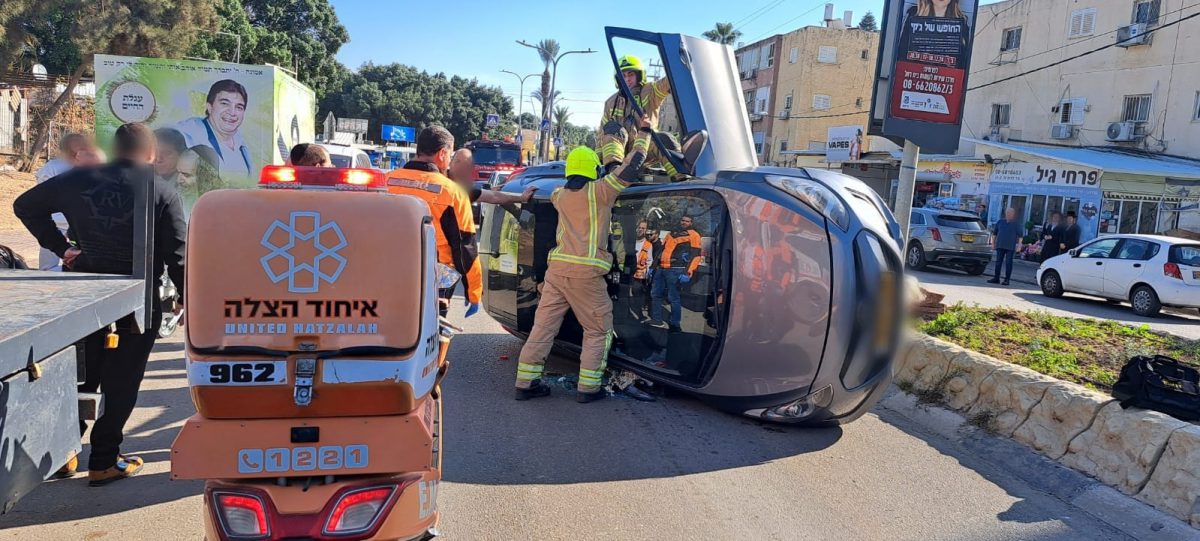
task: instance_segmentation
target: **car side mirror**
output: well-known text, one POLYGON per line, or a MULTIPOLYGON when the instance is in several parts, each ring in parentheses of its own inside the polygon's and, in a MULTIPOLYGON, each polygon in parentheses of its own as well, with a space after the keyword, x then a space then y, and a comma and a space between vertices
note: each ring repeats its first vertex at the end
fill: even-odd
POLYGON ((1068 251, 1068 254, 1072 257, 1079 257, 1079 250, 1077 249, 1072 249, 1068 251))

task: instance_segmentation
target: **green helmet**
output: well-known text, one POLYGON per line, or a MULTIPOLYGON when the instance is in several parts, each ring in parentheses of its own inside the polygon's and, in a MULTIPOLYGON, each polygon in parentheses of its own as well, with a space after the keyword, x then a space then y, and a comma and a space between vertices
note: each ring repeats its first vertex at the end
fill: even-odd
POLYGON ((570 152, 566 159, 565 172, 565 176, 569 178, 573 176, 581 176, 593 180, 598 179, 601 164, 600 160, 596 152, 590 148, 585 146, 579 146, 570 152))
POLYGON ((641 61, 638 57, 631 55, 627 55, 619 58, 619 68, 622 73, 626 71, 635 71, 638 75, 638 84, 644 84, 645 78, 645 70, 641 61))

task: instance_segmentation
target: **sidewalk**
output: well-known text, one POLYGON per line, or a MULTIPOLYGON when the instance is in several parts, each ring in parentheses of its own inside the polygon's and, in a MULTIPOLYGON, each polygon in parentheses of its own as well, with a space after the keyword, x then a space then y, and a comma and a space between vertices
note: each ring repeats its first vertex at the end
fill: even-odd
MULTIPOLYGON (((1037 285, 1036 273, 1041 262, 1036 262, 1014 259, 1011 281, 1034 285, 1037 285)), ((988 266, 984 274, 981 278, 985 277, 989 280, 994 274, 994 267, 996 262, 992 261, 988 266)), ((1003 279, 1003 267, 1001 270, 1001 279, 1003 279)))

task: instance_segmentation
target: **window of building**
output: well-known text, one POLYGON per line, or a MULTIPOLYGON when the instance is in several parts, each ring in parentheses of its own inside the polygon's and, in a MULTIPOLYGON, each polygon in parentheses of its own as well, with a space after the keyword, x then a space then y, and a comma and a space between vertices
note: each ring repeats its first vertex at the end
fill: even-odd
POLYGON ((1069 28, 1069 38, 1073 38, 1092 35, 1095 31, 1095 27, 1097 8, 1087 8, 1072 11, 1069 28))
POLYGON ((1194 109, 1193 114, 1193 121, 1200 121, 1200 91, 1197 91, 1196 93, 1194 109))
POLYGON ((1021 41, 1022 31, 1022 27, 1017 27, 1015 28, 1010 28, 1003 31, 1000 50, 1002 52, 1019 49, 1021 41))
POLYGON ((1150 118, 1151 106, 1151 95, 1146 94, 1140 95, 1130 95, 1124 97, 1124 104, 1122 118, 1123 121, 1143 122, 1148 122, 1150 118))
POLYGON ((764 146, 765 138, 765 132, 753 132, 753 138, 756 154, 762 154, 764 146))
POLYGON ((770 86, 760 87, 756 90, 755 102, 755 113, 760 114, 766 114, 769 109, 768 105, 770 98, 770 86))
POLYGON ((818 55, 817 60, 821 63, 827 63, 832 64, 837 62, 837 51, 836 47, 830 46, 820 46, 818 50, 818 55))
POLYGON ((831 108, 831 96, 819 94, 813 95, 812 110, 827 110, 831 108))
POLYGON ((861 51, 861 57, 864 61, 865 60, 869 59, 869 52, 866 48, 861 51))
POLYGON ((796 47, 792 47, 790 50, 789 59, 789 63, 793 64, 797 62, 798 58, 799 49, 796 47))
POLYGON ((1005 127, 1009 125, 1010 119, 1010 114, 1011 104, 992 104, 992 111, 991 115, 990 126, 995 127, 1005 127))
POLYGON ((773 43, 770 43, 762 48, 761 56, 762 60, 760 65, 760 69, 766 69, 773 66, 774 56, 773 57, 774 50, 773 43))
POLYGON ((1058 123, 1078 126, 1083 125, 1086 106, 1086 98, 1072 98, 1062 100, 1059 105, 1058 123))
POLYGON ((1156 25, 1159 19, 1161 4, 1161 0, 1140 0, 1134 3, 1134 9, 1131 23, 1140 23, 1148 25, 1156 25))
POLYGON ((785 96, 785 98, 784 109, 790 111, 793 101, 793 96, 789 94, 789 95, 785 96))
POLYGON ((780 149, 779 147, 780 152, 783 152, 788 150, 788 144, 787 140, 783 140, 781 141, 780 142, 780 149))
POLYGON ((1120 233, 1125 234, 1156 234, 1172 226, 1172 217, 1170 208, 1163 208, 1161 198, 1115 194, 1116 199, 1111 198, 1104 201, 1102 216, 1109 216, 1100 220, 1099 233, 1104 234, 1120 233), (1160 217, 1160 209, 1165 215, 1160 217))
POLYGON ((863 106, 863 98, 859 97, 857 99, 856 97, 855 107, 861 109, 863 106))
POLYGON ((827 143, 824 141, 810 141, 808 150, 813 151, 822 151, 826 150, 827 143))

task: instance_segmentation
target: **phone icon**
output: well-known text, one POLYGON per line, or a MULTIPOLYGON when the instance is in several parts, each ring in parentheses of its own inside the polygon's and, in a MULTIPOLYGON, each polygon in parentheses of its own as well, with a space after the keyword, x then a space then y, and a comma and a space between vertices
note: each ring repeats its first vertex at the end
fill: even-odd
POLYGON ((237 465, 239 473, 259 473, 263 471, 263 451, 260 449, 242 449, 238 451, 238 463, 237 465))

